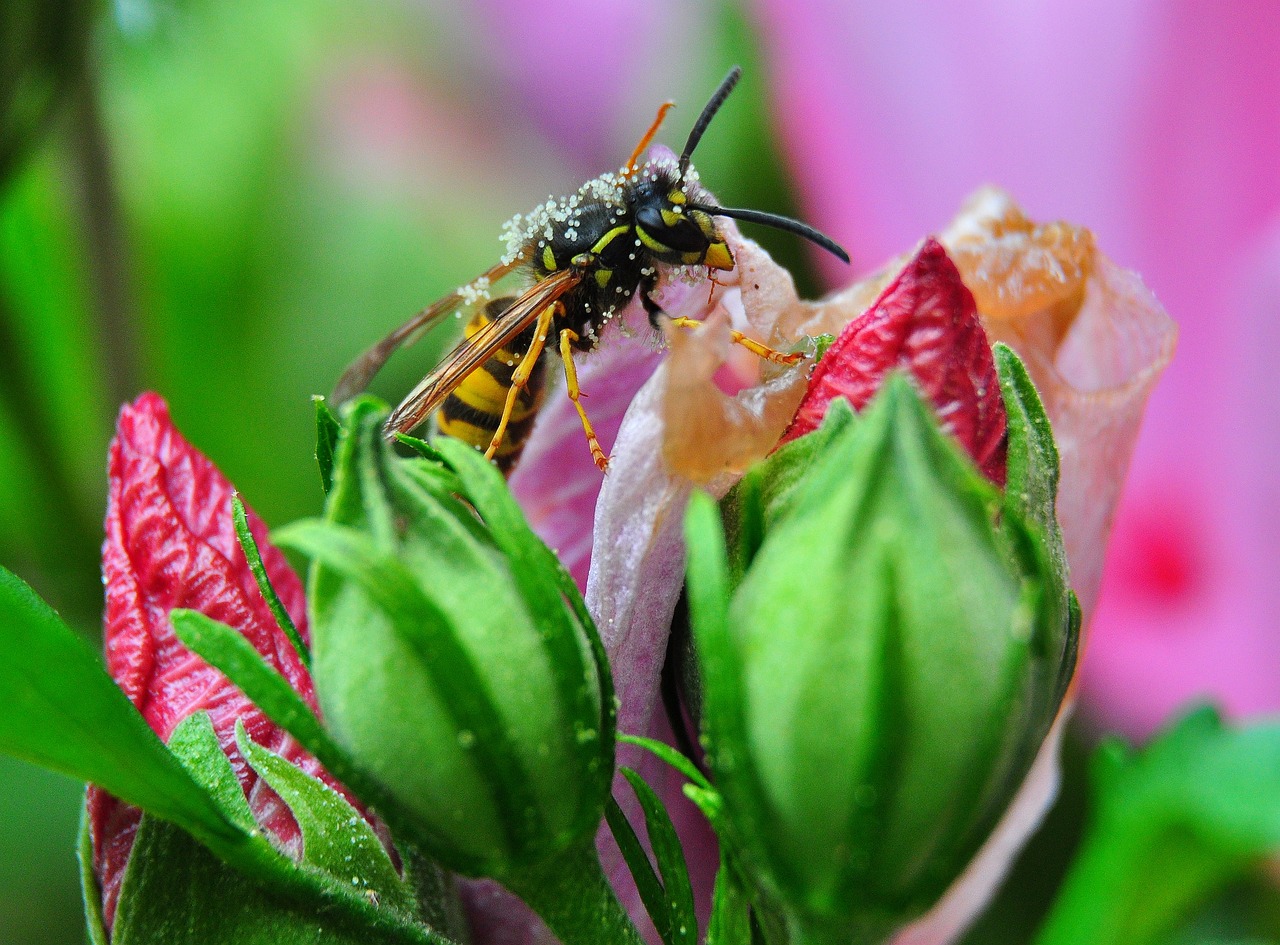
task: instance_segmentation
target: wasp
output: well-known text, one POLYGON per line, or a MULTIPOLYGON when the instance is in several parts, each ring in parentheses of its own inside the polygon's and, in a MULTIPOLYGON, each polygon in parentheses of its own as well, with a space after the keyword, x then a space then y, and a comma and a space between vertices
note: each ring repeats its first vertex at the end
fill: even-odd
MULTIPOLYGON (((710 123, 740 78, 741 69, 732 68, 701 112, 678 159, 664 158, 638 163, 674 103, 666 102, 622 169, 591 180, 570 197, 552 198, 529 214, 517 215, 506 228, 508 251, 501 261, 474 281, 428 307, 365 352, 347 368, 335 388, 334 402, 344 401, 363 388, 397 349, 466 305, 475 306, 463 339, 390 415, 384 430, 389 439, 414 429, 435 413, 438 432, 470 442, 507 473, 516 464, 541 403, 550 351, 559 351, 566 379, 566 389, 579 414, 592 457, 602 472, 609 464, 582 403, 573 355, 595 349, 602 327, 637 295, 655 330, 666 316, 653 297, 663 267, 706 267, 708 276, 734 268, 734 258, 715 221, 722 216, 796 233, 848 262, 848 254, 830 238, 800 221, 756 210, 718 206, 700 183, 690 158, 710 123), (488 299, 490 286, 513 273, 522 275, 529 287, 518 295, 488 299)), ((787 365, 803 356, 778 352, 735 331, 732 339, 762 357, 787 365)), ((679 328, 698 328, 696 319, 668 319, 679 328)))

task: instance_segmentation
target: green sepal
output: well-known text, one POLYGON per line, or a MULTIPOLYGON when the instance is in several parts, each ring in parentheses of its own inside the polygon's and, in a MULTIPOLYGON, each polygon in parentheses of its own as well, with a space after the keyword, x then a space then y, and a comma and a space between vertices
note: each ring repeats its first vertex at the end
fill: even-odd
POLYGON ((244 504, 238 494, 233 494, 232 501, 233 521, 238 540, 259 590, 276 620, 279 627, 288 637, 304 666, 310 669, 310 654, 309 649, 270 582, 259 549, 250 529, 244 504))
MULTIPOLYGON (((556 680, 562 705, 569 706, 575 719, 599 715, 599 705, 614 706, 611 674, 597 630, 573 581, 562 581, 563 569, 553 554, 533 532, 498 469, 467 444, 445 437, 436 444, 436 451, 458 475, 465 490, 465 497, 480 515, 506 559, 522 596, 539 628, 556 680), (580 671, 586 665, 594 668, 593 678, 584 679, 580 671)), ((587 731, 577 731, 574 739, 583 765, 597 775, 595 790, 606 796, 612 780, 615 743, 614 725, 606 723, 587 731)))
POLYGON ((838 398, 832 401, 819 428, 782 446, 763 461, 750 469, 720 503, 734 587, 738 585, 758 550, 766 533, 790 508, 816 457, 823 452, 831 441, 856 422, 857 416, 845 398, 838 398))
POLYGON ((1193 915, 1197 907, 1280 849, 1280 723, 1272 721, 1237 728, 1225 726, 1215 710, 1201 706, 1167 727, 1145 748, 1134 753, 1117 738, 1103 742, 1093 758, 1091 813, 1082 842, 1035 945, 1149 945, 1166 941, 1170 931, 1193 915))
POLYGON ((327 754, 328 738, 320 722, 303 699, 277 670, 272 668, 240 631, 197 611, 179 608, 170 612, 170 620, 178 640, 187 648, 220 671, 277 725, 292 735, 341 780, 345 781, 322 755, 327 754))
MULTIPOLYGON (((324 897, 295 899, 273 894, 246 875, 226 865, 179 828, 156 818, 144 816, 135 839, 118 904, 111 945, 401 945, 451 945, 447 940, 401 920, 393 929, 362 923, 347 910, 336 910, 324 897)), ((365 908, 372 912, 376 907, 366 899, 365 908)))
POLYGON ((825 437, 802 438, 766 463, 757 482, 744 491, 765 536, 754 549, 733 558, 696 497, 686 521, 691 616, 702 669, 706 745, 745 872, 786 907, 793 932, 813 941, 872 940, 925 911, 958 875, 1006 807, 1054 717, 1070 607, 1035 522, 1026 520, 945 433, 908 378, 892 374, 861 416, 840 418, 825 437), (960 792, 949 805, 939 780, 960 792), (747 566, 736 590, 732 566, 747 566), (965 730, 963 741, 943 733, 965 730))
MULTIPOLYGON (((347 906, 344 921, 359 923, 359 915, 404 928, 393 939, 418 942, 412 899, 367 823, 343 798, 293 765, 251 742, 242 745, 243 722, 237 721, 237 743, 242 756, 291 809, 304 835, 304 860, 300 866, 276 849, 258 828, 234 768, 222 748, 207 712, 196 713, 180 722, 169 739, 169 748, 231 821, 244 828, 244 849, 232 860, 247 883, 289 892, 296 903, 337 899, 340 894, 347 906), (387 881, 387 870, 399 895, 384 899, 380 887, 368 882, 352 891, 334 888, 340 884, 350 887, 352 874, 387 881), (370 837, 386 866, 362 872, 361 859, 343 860, 346 853, 367 850, 370 837), (390 906, 399 918, 387 917, 382 911, 390 906), (327 812, 328 822, 315 823, 327 812)), ((235 630, 187 610, 174 622, 190 625, 196 617, 215 625, 248 645, 235 630)))
POLYGON ((396 847, 403 865, 404 882, 412 891, 417 902, 419 919, 430 928, 461 945, 470 945, 470 931, 468 922, 453 874, 441 867, 412 837, 396 836, 396 847))
MULTIPOLYGON (((174 730, 169 739, 169 749, 204 788, 230 821, 238 825, 246 835, 257 834, 257 825, 235 771, 220 744, 208 712, 202 711, 187 717, 174 730)), ((254 841, 265 845, 265 841, 258 837, 254 841)))
MULTIPOLYGON (((1022 361, 1013 349, 1002 343, 996 343, 993 353, 1008 422, 1006 493, 1006 504, 1027 521, 1035 524, 1047 536, 1057 536, 1059 532, 1056 518, 1055 507, 1059 478, 1059 456, 1050 423, 1039 395, 1022 361)), ((1060 564, 1065 574, 1065 554, 1055 553, 1055 564, 1060 564)))
POLYGON ((415 815, 394 798, 380 782, 355 762, 344 748, 335 742, 306 703, 283 676, 268 664, 239 631, 196 611, 176 609, 170 615, 178 640, 225 675, 275 724, 290 734, 338 780, 379 813, 398 839, 424 836, 430 831, 415 815))
POLYGON ((87 804, 82 806, 77 844, 77 858, 86 926, 86 936, 90 945, 110 945, 109 937, 106 930, 102 907, 102 891, 97 879, 94 863, 91 828, 87 804))
POLYGON ((665 908, 658 914, 650 913, 666 945, 696 945, 698 938, 698 924, 694 908, 693 891, 680 841, 670 817, 658 796, 636 771, 623 767, 620 771, 632 788, 640 804, 650 842, 662 881, 665 908))
POLYGON ((1040 397, 1020 357, 1004 343, 996 343, 993 352, 1007 417, 1007 473, 1004 494, 1004 534, 1019 567, 1028 573, 1040 572, 1047 576, 1038 639, 1044 655, 1058 663, 1059 673, 1047 683, 1052 701, 1062 702, 1076 667, 1081 619, 1078 600, 1070 587, 1069 568, 1061 530, 1056 517, 1056 502, 1060 471, 1059 456, 1049 420, 1040 397))
POLYGON ((314 396, 313 401, 315 409, 316 431, 316 445, 315 454, 320 474, 322 489, 327 495, 332 487, 335 451, 342 424, 322 396, 314 396))
MULTIPOLYGON (((510 731, 498 715, 476 665, 455 636, 447 615, 425 594, 422 587, 399 559, 378 549, 365 533, 352 528, 314 521, 300 521, 276 532, 277 542, 306 554, 316 562, 359 586, 381 610, 442 697, 442 701, 460 730, 473 734, 467 745, 491 790, 505 798, 505 809, 528 811, 529 817, 504 825, 510 847, 523 853, 539 837, 538 809, 531 795, 528 777, 521 768, 510 731)), ((435 832, 427 837, 433 852, 454 869, 474 875, 501 874, 501 865, 476 860, 435 832)))
POLYGON ((690 781, 683 786, 684 795, 699 808, 717 836, 721 852, 721 863, 716 878, 712 901, 712 912, 705 945, 714 945, 718 941, 726 945, 742 941, 745 945, 762 940, 767 945, 785 945, 787 939, 782 917, 760 888, 752 884, 744 877, 731 852, 736 845, 724 816, 723 798, 697 766, 681 752, 662 742, 639 736, 621 735, 620 742, 643 748, 684 775, 690 781), (761 938, 752 939, 753 933, 761 938))
POLYGON ((712 907, 705 945, 752 945, 751 899, 743 881, 731 864, 727 850, 722 849, 719 867, 715 879, 712 898, 712 907))
POLYGON ((294 815, 303 836, 303 864, 319 869, 340 882, 344 882, 379 905, 407 916, 416 916, 414 897, 402 881, 382 844, 364 817, 337 792, 321 781, 254 742, 248 737, 242 721, 237 721, 236 744, 247 762, 280 797, 294 815))
POLYGON ((183 826, 208 842, 237 845, 243 835, 162 743, 104 669, 98 656, 23 582, 7 570, 0 568, 0 688, 6 695, 0 705, 0 751, 98 785, 115 796, 183 826))
POLYGON ((614 797, 610 796, 605 808, 605 820, 627 866, 643 905, 664 943, 670 943, 669 914, 661 882, 633 827, 614 797))
POLYGON ((612 771, 614 705, 603 648, 578 593, 550 551, 529 530, 499 474, 475 452, 448 442, 427 446, 401 440, 421 455, 401 458, 382 436, 386 405, 362 396, 345 406, 324 522, 300 522, 277 533, 278 539, 313 557, 309 598, 317 691, 333 738, 435 830, 421 840, 437 859, 459 872, 500 878, 581 843, 598 829, 612 771))

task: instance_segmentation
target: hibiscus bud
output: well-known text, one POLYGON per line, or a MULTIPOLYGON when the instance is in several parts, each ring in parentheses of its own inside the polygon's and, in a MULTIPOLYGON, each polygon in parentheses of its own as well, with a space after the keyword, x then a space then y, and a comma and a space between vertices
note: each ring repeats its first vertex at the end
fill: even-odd
POLYGON ((724 815, 746 870, 785 910, 795 945, 879 942, 928 909, 961 873, 1013 797, 1053 720, 1072 659, 1075 621, 1066 593, 1057 536, 1026 503, 1026 496, 1047 494, 1052 522, 1053 446, 1021 419, 1038 408, 1032 389, 1013 376, 1004 389, 1019 409, 1011 438, 1018 460, 1016 498, 1009 498, 980 475, 906 377, 894 374, 858 418, 840 403, 817 434, 786 447, 771 460, 783 474, 749 481, 739 497, 734 575, 724 546, 718 513, 707 498, 695 501, 688 520, 690 610, 703 681, 703 717, 709 761, 724 799, 724 815))
POLYGON ((993 483, 1005 484, 1005 412, 990 345, 978 316, 974 298, 941 244, 931 236, 864 314, 848 324, 815 367, 802 402, 782 440, 783 444, 818 428, 832 399, 844 396, 856 410, 861 410, 878 391, 888 373, 898 368, 909 372, 938 415, 945 431, 954 436, 993 483))
MULTIPOLYGON (((238 543, 232 512, 233 485, 173 426, 162 398, 146 393, 122 409, 109 454, 109 490, 102 563, 106 598, 104 637, 108 672, 166 743, 184 719, 207 711, 221 747, 230 760, 256 821, 278 847, 296 859, 301 856, 302 834, 292 811, 244 759, 235 741, 238 722, 253 741, 352 799, 295 740, 275 725, 217 670, 185 648, 176 638, 169 614, 185 607, 232 626, 287 680, 313 710, 317 707, 311 680, 294 645, 279 626, 238 543)), ((93 859, 107 927, 111 927, 142 812, 91 785, 87 795, 87 817, 93 843, 93 859)), ((266 526, 249 510, 247 523, 258 544, 267 577, 304 638, 307 632, 302 584, 281 553, 265 542, 266 526)))
POLYGON ((495 469, 468 447, 446 442, 425 458, 400 458, 380 434, 386 410, 367 398, 349 408, 336 447, 325 522, 298 523, 276 536, 314 558, 310 599, 314 637, 313 666, 324 714, 333 734, 423 825, 431 851, 442 863, 462 873, 509 879, 571 848, 585 849, 600 820, 612 770, 612 701, 605 669, 595 655, 578 597, 566 598, 568 579, 529 530, 495 469))

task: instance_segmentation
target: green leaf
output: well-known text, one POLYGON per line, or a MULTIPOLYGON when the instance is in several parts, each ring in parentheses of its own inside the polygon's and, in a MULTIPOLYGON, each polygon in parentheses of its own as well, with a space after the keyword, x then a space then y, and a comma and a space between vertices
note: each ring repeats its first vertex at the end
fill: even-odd
POLYGON ((314 396, 313 401, 315 409, 316 437, 315 455, 319 469, 323 491, 328 494, 332 487, 335 452, 338 439, 341 429, 341 424, 323 396, 314 396))
POLYGON ((673 824, 659 797, 637 772, 625 767, 620 770, 633 789, 641 805, 650 842, 662 879, 666 909, 665 925, 667 933, 663 940, 669 945, 696 945, 698 938, 698 925, 694 907, 693 892, 681 844, 673 824))
POLYGON ((25 583, 0 567, 0 691, 6 694, 0 705, 0 751, 99 785, 117 797, 178 823, 205 840, 237 843, 242 835, 164 745, 106 673, 97 656, 25 583))
POLYGON ((1158 942, 1216 892, 1280 849, 1280 723, 1268 722, 1241 728, 1227 727, 1213 710, 1201 707, 1170 726, 1142 751, 1130 753, 1115 739, 1099 747, 1093 766, 1093 812, 1080 849, 1037 940, 1037 945, 1146 945, 1158 942))
POLYGON ((244 504, 237 493, 232 496, 233 521, 238 540, 259 590, 281 629, 289 639, 303 664, 309 671, 311 659, 309 649, 270 582, 259 549, 250 529, 244 504))
POLYGON ((424 945, 449 945, 443 940, 407 924, 398 932, 366 925, 328 907, 323 900, 297 900, 277 895, 217 859, 209 851, 173 825, 147 816, 139 827, 123 885, 111 945, 385 945, 402 942, 418 942, 424 945))
POLYGON ((245 759, 287 805, 297 821, 304 839, 303 862, 322 870, 339 881, 347 883, 382 907, 408 915, 414 914, 414 899, 402 882, 386 851, 367 821, 339 793, 286 760, 253 742, 247 735, 242 722, 237 722, 236 743, 245 759))
POLYGON ((225 815, 217 803, 158 738, 106 674, 96 656, 27 586, 7 571, 0 573, 0 686, 7 696, 0 708, 0 750, 96 784, 116 796, 184 828, 239 869, 299 901, 314 903, 323 898, 340 916, 361 918, 372 928, 392 932, 400 942, 432 942, 417 929, 372 912, 367 900, 331 889, 317 874, 307 874, 271 848, 259 834, 247 835, 225 815))

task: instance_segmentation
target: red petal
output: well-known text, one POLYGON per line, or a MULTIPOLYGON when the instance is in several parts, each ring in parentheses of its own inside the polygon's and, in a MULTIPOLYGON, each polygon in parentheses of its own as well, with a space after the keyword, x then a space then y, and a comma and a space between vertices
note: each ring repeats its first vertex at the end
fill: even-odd
POLYGON ((787 442, 818 428, 831 400, 842 395, 859 411, 874 397, 890 370, 907 369, 935 408, 945 430, 957 438, 988 478, 1002 487, 1005 481, 1007 420, 989 341, 977 316, 975 300, 942 245, 931 237, 864 314, 848 325, 815 368, 803 400, 781 442, 787 442))
MULTIPOLYGON (((104 634, 108 671, 163 740, 190 714, 207 710, 258 821, 283 849, 297 857, 302 841, 293 815, 242 759, 234 743, 235 723, 242 720, 251 738, 334 787, 342 790, 292 738, 276 727, 221 674, 182 646, 173 633, 168 614, 175 608, 191 608, 239 629, 271 666, 286 678, 315 711, 317 707, 311 678, 262 597, 238 543, 233 526, 230 482, 177 432, 161 397, 147 393, 122 409, 109 454, 109 491, 103 559, 106 606, 104 634)), ((87 800, 107 923, 112 923, 121 877, 140 814, 93 787, 87 800)), ((266 543, 267 527, 248 509, 248 520, 272 584, 305 639, 307 635, 304 592, 300 580, 279 551, 266 543)))

